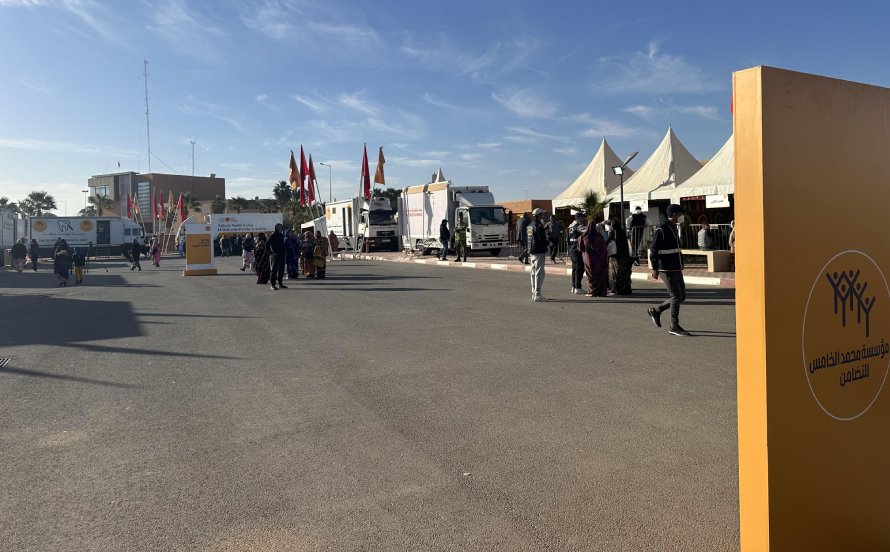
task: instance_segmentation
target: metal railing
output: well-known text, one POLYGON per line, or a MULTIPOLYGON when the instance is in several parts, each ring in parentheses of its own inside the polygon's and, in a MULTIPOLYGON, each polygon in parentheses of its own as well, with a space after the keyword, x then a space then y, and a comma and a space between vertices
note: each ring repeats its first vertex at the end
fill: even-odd
POLYGON ((681 247, 685 249, 727 250, 729 250, 729 237, 732 230, 730 224, 711 224, 709 229, 705 234, 699 235, 704 225, 698 224, 690 224, 682 226, 681 233, 681 247))

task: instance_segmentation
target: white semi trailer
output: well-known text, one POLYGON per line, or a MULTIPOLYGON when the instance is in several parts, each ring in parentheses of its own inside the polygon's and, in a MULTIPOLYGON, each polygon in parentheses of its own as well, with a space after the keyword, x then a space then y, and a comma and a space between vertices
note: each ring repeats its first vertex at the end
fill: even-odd
POLYGON ((142 227, 128 219, 123 219, 116 217, 43 217, 31 216, 26 221, 26 236, 28 240, 36 239, 43 251, 51 250, 59 238, 65 240, 70 247, 84 248, 91 245, 96 248, 97 254, 106 253, 110 255, 119 255, 128 250, 134 239, 144 240, 142 227))
POLYGON ((439 228, 442 221, 446 219, 452 236, 459 213, 468 224, 467 243, 469 251, 488 251, 494 256, 499 255, 501 248, 508 245, 506 216, 504 208, 496 204, 494 197, 487 186, 454 186, 451 181, 445 180, 440 169, 429 184, 408 187, 402 190, 400 221, 402 225, 403 243, 406 249, 418 249, 422 251, 450 246, 439 241, 439 228))

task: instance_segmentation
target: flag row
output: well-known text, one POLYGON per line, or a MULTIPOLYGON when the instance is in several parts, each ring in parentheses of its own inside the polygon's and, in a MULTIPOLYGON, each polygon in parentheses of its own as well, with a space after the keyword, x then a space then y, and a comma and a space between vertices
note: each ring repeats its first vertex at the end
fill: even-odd
MULTIPOLYGON (((321 201, 313 162, 311 153, 307 161, 301 144, 300 151, 300 164, 297 164, 293 149, 290 153, 289 170, 290 168, 289 181, 292 191, 296 194, 299 188, 299 202, 301 206, 313 205, 321 201)), ((364 144, 360 180, 360 195, 370 201, 372 193, 372 186, 371 182, 366 144, 364 144)), ((378 162, 374 178, 374 184, 385 185, 384 168, 385 160, 381 145, 379 149, 378 162)))

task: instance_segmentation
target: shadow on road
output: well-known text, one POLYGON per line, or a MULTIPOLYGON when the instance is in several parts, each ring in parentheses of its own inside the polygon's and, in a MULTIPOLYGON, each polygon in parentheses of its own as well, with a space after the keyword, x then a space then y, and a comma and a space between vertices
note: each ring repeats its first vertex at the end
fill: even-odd
MULTIPOLYGON (((5 289, 61 289, 55 274, 48 271, 28 274, 8 274, 0 276, 0 290, 5 289)), ((92 272, 85 275, 83 283, 75 287, 73 273, 69 279, 68 288, 81 287, 125 287, 130 288, 161 287, 153 284, 135 283, 129 283, 118 274, 92 272)))
POLYGON ((137 388, 139 386, 89 378, 54 373, 35 370, 21 369, 8 366, 0 369, 0 374, 9 374, 33 377, 55 379, 80 383, 118 388, 129 389, 137 388))

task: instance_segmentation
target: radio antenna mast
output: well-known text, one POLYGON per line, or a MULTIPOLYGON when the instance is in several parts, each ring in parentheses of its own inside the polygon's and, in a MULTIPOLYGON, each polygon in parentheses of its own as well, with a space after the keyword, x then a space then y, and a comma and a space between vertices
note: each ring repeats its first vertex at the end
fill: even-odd
POLYGON ((148 61, 144 59, 144 73, 145 95, 145 107, 147 139, 148 157, 148 173, 151 174, 151 155, 150 134, 149 111, 148 91, 147 78, 147 69, 148 61))

